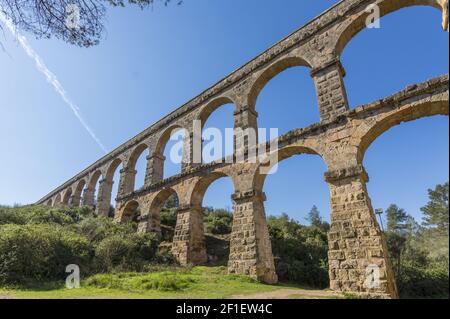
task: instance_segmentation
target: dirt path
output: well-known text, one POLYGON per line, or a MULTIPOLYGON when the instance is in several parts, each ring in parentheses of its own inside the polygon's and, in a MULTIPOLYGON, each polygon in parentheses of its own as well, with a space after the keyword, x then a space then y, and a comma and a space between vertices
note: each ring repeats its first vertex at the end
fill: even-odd
POLYGON ((236 295, 231 297, 231 299, 323 299, 338 298, 343 296, 339 294, 331 291, 316 290, 294 289, 281 289, 269 292, 265 292, 247 295, 236 295))

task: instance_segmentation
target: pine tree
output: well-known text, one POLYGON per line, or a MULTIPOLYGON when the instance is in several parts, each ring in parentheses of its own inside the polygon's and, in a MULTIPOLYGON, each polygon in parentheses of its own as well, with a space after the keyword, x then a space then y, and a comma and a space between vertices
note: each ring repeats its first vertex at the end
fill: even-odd
POLYGON ((434 190, 428 189, 429 197, 429 201, 425 207, 421 208, 421 211, 425 214, 423 226, 434 227, 440 232, 445 234, 449 234, 449 184, 448 182, 443 185, 437 185, 434 190))

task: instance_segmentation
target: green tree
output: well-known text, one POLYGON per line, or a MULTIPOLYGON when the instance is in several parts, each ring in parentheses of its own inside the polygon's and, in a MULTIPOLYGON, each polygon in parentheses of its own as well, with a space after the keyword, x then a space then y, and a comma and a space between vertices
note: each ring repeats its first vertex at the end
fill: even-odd
POLYGON ((405 211, 394 204, 393 204, 386 210, 387 222, 387 232, 401 233, 406 227, 406 223, 408 219, 408 215, 405 211))
POLYGON ((179 201, 178 197, 175 193, 171 195, 170 195, 166 202, 164 204, 163 209, 169 209, 178 208, 179 206, 179 201))
POLYGON ((314 226, 319 227, 322 225, 322 219, 320 215, 320 213, 317 207, 317 206, 314 205, 309 212, 307 220, 314 226))
POLYGON ((430 189, 428 191, 429 197, 429 201, 426 206, 422 207, 421 210, 425 216, 424 219, 424 226, 430 226, 436 228, 440 232, 448 235, 449 229, 449 184, 448 182, 443 185, 437 185, 434 190, 430 189))

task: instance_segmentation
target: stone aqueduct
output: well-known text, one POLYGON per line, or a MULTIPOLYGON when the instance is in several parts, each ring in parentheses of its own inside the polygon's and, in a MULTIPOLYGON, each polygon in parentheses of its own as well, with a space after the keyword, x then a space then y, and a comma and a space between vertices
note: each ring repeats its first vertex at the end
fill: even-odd
MULTIPOLYGON (((235 104, 234 121, 235 128, 257 128, 256 101, 259 93, 272 78, 285 69, 296 66, 309 66, 316 88, 321 121, 308 127, 294 130, 278 138, 279 148, 269 156, 277 156, 280 161, 293 155, 304 153, 320 155, 329 169, 324 178, 329 185, 331 208, 331 229, 329 233, 329 267, 330 285, 333 290, 392 297, 397 297, 396 286, 387 255, 385 241, 375 218, 366 186, 368 177, 362 165, 365 151, 376 138, 392 127, 402 122, 435 115, 449 115, 449 76, 445 75, 419 84, 415 84, 389 97, 349 110, 343 79, 345 72, 340 62, 340 54, 351 39, 365 27, 367 5, 378 4, 382 16, 408 6, 423 5, 435 7, 443 12, 443 28, 448 29, 448 3, 444 0, 343 0, 204 92, 119 147, 41 199, 38 203, 50 205, 94 205, 95 185, 100 181, 95 209, 98 215, 107 215, 110 205, 113 176, 117 168, 122 165, 114 219, 118 222, 125 222, 136 209, 141 209, 138 231, 160 231, 160 208, 170 195, 176 192, 180 202, 172 251, 181 264, 202 264, 206 258, 202 220, 202 199, 209 185, 217 179, 228 175, 233 181, 235 192, 232 196, 234 203, 234 217, 230 245, 229 272, 248 275, 264 282, 273 283, 277 281, 264 208, 265 196, 263 190, 265 177, 259 168, 267 162, 249 162, 227 163, 220 161, 207 164, 195 164, 191 161, 193 144, 198 137, 193 133, 192 122, 199 119, 204 123, 215 109, 227 103, 235 104), (171 133, 177 129, 186 129, 182 173, 163 180, 164 150, 171 133), (145 185, 139 190, 134 191, 135 169, 136 161, 143 152, 148 152, 145 185), (377 265, 380 270, 381 285, 370 288, 366 283, 368 265, 377 265)), ((245 135, 235 136, 235 151, 249 152, 245 135)))

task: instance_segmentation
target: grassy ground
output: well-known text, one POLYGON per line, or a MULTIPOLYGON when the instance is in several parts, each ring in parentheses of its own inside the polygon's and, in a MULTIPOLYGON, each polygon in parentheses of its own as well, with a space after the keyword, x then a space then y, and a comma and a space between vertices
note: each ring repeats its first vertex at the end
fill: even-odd
MULTIPOLYGON (((195 267, 191 269, 152 272, 147 274, 125 273, 98 275, 83 280, 79 289, 66 289, 63 283, 36 283, 21 287, 9 288, 0 288, 0 298, 45 298, 54 299, 67 298, 71 299, 82 298, 91 298, 100 299, 105 298, 168 299, 216 299, 231 298, 237 296, 241 297, 246 295, 264 297, 265 293, 270 298, 275 298, 279 295, 288 298, 290 296, 284 296, 287 290, 292 291, 296 297, 306 297, 311 296, 312 291, 286 285, 267 285, 256 282, 246 277, 226 274, 226 269, 221 267, 212 268, 208 267, 195 267)), ((331 293, 319 291, 317 296, 325 298, 335 298, 331 293)))

